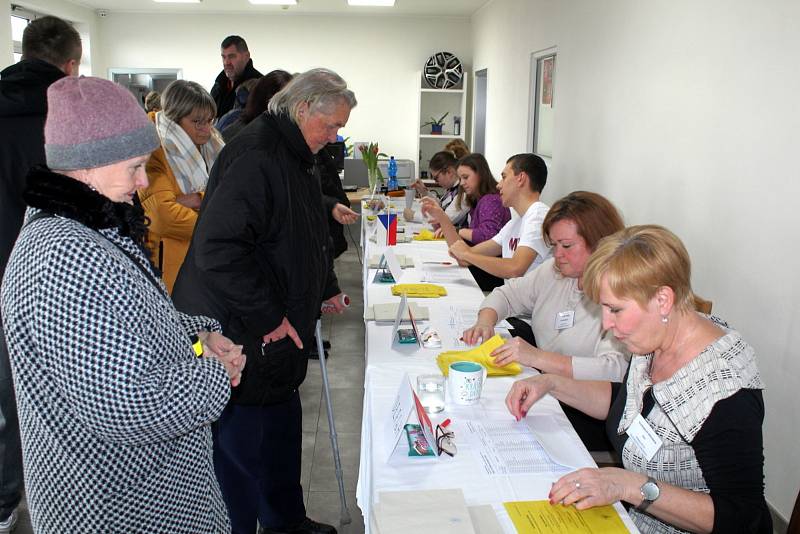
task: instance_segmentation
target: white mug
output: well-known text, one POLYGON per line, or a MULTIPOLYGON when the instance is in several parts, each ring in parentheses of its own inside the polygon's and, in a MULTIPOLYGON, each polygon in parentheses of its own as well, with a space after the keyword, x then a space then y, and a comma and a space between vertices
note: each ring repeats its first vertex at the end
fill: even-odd
POLYGON ((476 403, 480 398, 483 384, 487 377, 487 372, 486 368, 477 363, 469 361, 458 361, 450 364, 448 375, 448 388, 451 398, 456 404, 463 405, 471 405, 476 403))

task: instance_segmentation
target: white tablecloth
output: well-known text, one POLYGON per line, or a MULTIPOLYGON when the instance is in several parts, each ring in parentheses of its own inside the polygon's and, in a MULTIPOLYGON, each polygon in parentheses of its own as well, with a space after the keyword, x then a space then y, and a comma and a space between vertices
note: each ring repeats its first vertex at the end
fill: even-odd
MULTIPOLYGON (((478 458, 463 435, 460 422, 470 419, 513 420, 503 401, 513 381, 536 372, 528 370, 518 377, 491 377, 485 384, 479 404, 471 406, 455 406, 448 397, 445 411, 430 418, 435 424, 450 417, 459 451, 453 459, 446 455, 436 459, 409 459, 404 438, 393 457, 388 457, 389 444, 384 431, 391 405, 406 372, 414 385, 417 374, 440 373, 434 359, 441 351, 456 349, 457 340, 444 334, 442 349, 424 349, 414 345, 400 345, 391 343, 392 325, 367 321, 365 343, 366 367, 357 502, 363 513, 366 531, 370 532, 370 513, 380 491, 445 489, 461 488, 468 505, 491 504, 504 530, 513 534, 515 529, 502 503, 509 501, 547 499, 551 485, 562 474, 536 475, 490 476, 485 473, 478 458)), ((453 315, 461 309, 476 309, 484 297, 467 269, 451 266, 422 265, 423 261, 453 261, 447 254, 446 243, 440 241, 401 243, 395 247, 396 253, 414 257, 415 268, 404 270, 400 283, 420 282, 431 271, 435 277, 438 269, 447 269, 451 279, 456 272, 463 274, 460 280, 441 283, 448 291, 447 297, 431 299, 408 299, 430 309, 430 319, 422 327, 431 326, 441 333, 453 331, 453 315)), ((375 269, 367 269, 370 256, 382 253, 386 247, 370 242, 367 238, 368 228, 365 222, 363 236, 365 266, 364 277, 364 306, 380 303, 399 302, 399 298, 391 295, 391 284, 373 283, 375 269)), ((527 416, 551 416, 580 447, 586 467, 595 465, 555 399, 549 396, 536 403, 527 416)), ((638 532, 621 505, 615 504, 630 532, 638 532)), ((419 225, 406 224, 406 231, 418 230, 419 225)))

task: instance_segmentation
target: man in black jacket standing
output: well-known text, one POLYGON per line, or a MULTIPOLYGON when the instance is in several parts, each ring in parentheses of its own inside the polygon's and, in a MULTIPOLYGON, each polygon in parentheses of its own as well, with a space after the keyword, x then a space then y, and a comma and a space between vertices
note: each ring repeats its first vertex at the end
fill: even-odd
MULTIPOLYGON (((77 75, 82 51, 79 33, 68 23, 53 16, 45 16, 35 20, 25 28, 22 41, 22 60, 0 72, 0 281, 3 276, 8 259, 22 224, 26 205, 21 196, 28 170, 34 166, 45 163, 44 142, 44 125, 47 108, 46 91, 51 84, 66 75, 77 75)), ((8 354, 0 321, 0 532, 10 532, 16 519, 15 509, 21 498, 22 478, 22 464, 17 413, 8 354)))
POLYGON ((223 65, 223 69, 217 77, 211 91, 217 107, 217 118, 221 117, 234 107, 236 90, 244 81, 255 78, 261 78, 262 74, 254 68, 246 41, 241 36, 233 35, 225 38, 221 44, 221 54, 223 65))
POLYGON ((241 381, 218 423, 215 439, 215 468, 230 515, 234 534, 252 534, 257 519, 264 533, 336 533, 334 528, 306 518, 300 481, 302 414, 298 390, 306 375, 309 347, 314 341, 314 330, 323 302, 330 311, 343 312, 329 244, 328 213, 323 206, 317 153, 328 143, 334 141, 357 101, 338 74, 325 69, 314 69, 296 77, 270 100, 268 112, 255 119, 223 149, 211 172, 192 242, 174 288, 173 298, 178 309, 202 311, 220 321, 227 336, 242 346, 250 358, 241 381))

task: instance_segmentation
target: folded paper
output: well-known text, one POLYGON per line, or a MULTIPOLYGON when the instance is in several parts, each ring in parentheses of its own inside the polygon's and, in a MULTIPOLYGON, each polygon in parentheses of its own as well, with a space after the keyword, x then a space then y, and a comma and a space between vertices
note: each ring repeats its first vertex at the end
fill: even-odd
POLYGON ((448 375, 450 364, 459 361, 470 361, 478 363, 486 368, 488 376, 513 376, 521 373, 522 369, 519 363, 514 362, 502 367, 495 364, 491 353, 505 343, 505 339, 498 335, 494 336, 477 347, 464 351, 448 351, 440 353, 437 359, 437 364, 444 375, 448 375))
POLYGON ((410 298, 436 298, 447 295, 447 292, 445 288, 439 285, 418 283, 419 284, 397 284, 391 287, 392 295, 399 296, 405 293, 410 298))

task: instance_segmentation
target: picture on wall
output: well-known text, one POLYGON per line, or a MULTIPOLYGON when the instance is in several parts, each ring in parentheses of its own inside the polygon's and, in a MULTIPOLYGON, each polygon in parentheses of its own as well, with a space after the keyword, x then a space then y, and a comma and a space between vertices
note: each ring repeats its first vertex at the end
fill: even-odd
POLYGON ((553 78, 554 60, 556 59, 552 56, 542 60, 542 81, 541 104, 552 107, 553 95, 553 78))

